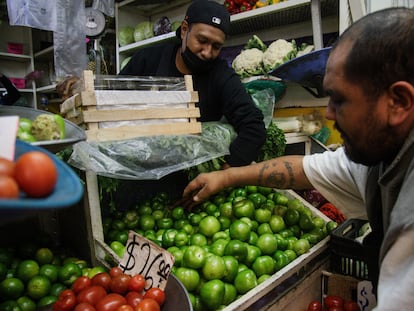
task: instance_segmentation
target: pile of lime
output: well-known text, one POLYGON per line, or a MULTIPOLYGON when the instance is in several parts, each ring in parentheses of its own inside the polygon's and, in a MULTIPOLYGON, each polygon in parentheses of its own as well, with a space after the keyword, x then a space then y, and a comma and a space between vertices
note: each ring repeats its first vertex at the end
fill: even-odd
POLYGON ((170 200, 166 194, 161 192, 122 211, 117 210, 104 216, 103 220, 105 241, 121 259, 124 253, 129 230, 135 231, 169 251, 176 258, 172 271, 187 289, 194 310, 216 310, 231 303, 270 277, 276 272, 287 266, 298 257, 304 255, 316 244, 326 237, 337 224, 333 222, 325 222, 323 218, 314 214, 299 198, 290 199, 282 193, 266 187, 248 186, 247 187, 226 189, 190 212, 179 206, 170 209, 170 200))

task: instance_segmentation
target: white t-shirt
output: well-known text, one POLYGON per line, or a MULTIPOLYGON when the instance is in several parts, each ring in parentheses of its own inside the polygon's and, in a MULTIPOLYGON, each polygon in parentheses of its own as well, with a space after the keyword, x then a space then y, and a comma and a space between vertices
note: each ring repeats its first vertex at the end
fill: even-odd
POLYGON ((346 155, 343 148, 339 148, 335 151, 328 151, 305 156, 303 160, 304 171, 311 184, 330 202, 336 207, 348 218, 355 218, 366 219, 365 196, 365 188, 367 176, 367 167, 363 165, 357 164, 349 160, 346 155))
MULTIPOLYGON (((345 154, 343 148, 340 148, 335 151, 328 151, 323 153, 308 155, 304 157, 303 162, 304 171, 309 180, 312 184, 325 198, 336 206, 345 214, 347 218, 366 218, 365 205, 365 188, 367 177, 367 167, 353 162, 348 159, 345 154)), ((410 227, 401 233, 386 254, 381 264, 378 288, 377 307, 372 310, 379 311, 409 311, 414 310, 414 228, 410 227)))

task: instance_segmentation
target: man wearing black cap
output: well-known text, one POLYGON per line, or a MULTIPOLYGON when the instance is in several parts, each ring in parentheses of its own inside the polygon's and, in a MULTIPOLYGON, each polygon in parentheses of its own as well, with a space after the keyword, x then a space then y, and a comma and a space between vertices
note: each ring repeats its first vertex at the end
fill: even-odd
POLYGON ((187 74, 191 74, 193 78, 194 88, 199 94, 199 106, 201 115, 200 122, 219 121, 224 117, 234 128, 238 135, 230 146, 230 155, 226 156, 226 166, 239 166, 249 164, 257 159, 260 149, 266 138, 266 132, 261 111, 254 104, 237 75, 219 55, 230 29, 230 16, 224 6, 213 1, 197 0, 190 5, 182 22, 176 33, 181 42, 177 44, 168 43, 141 49, 136 52, 128 64, 121 70, 120 75, 159 76, 180 77, 187 74))

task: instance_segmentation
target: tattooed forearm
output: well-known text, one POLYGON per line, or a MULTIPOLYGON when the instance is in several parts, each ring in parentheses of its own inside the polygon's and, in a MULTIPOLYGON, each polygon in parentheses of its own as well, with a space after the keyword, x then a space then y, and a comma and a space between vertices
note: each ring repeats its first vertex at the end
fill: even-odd
POLYGON ((258 184, 270 187, 280 188, 281 189, 292 188, 295 182, 294 174, 292 164, 289 162, 283 162, 284 168, 286 169, 280 169, 276 162, 272 162, 272 166, 268 163, 263 163, 258 178, 258 184))

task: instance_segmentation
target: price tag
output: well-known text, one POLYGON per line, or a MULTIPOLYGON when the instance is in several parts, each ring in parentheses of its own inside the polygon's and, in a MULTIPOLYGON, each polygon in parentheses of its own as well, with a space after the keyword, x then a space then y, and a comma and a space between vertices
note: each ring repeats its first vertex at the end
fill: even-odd
POLYGON ((15 150, 15 143, 18 126, 19 120, 19 116, 4 116, 0 118, 0 156, 9 160, 14 160, 15 150))
POLYGON ((359 306, 362 311, 370 311, 374 309, 376 305, 377 304, 373 286, 371 281, 369 281, 363 280, 365 281, 358 282, 357 289, 357 298, 359 306))
POLYGON ((146 280, 146 285, 145 289, 148 289, 152 287, 157 287, 165 290, 166 284, 170 273, 174 263, 174 256, 151 241, 133 231, 129 231, 128 240, 125 248, 125 252, 119 266, 124 272, 131 275, 140 274, 144 276, 146 280))

